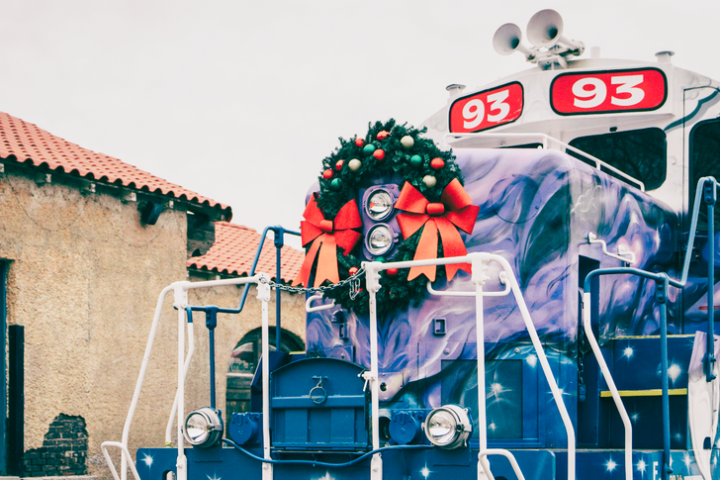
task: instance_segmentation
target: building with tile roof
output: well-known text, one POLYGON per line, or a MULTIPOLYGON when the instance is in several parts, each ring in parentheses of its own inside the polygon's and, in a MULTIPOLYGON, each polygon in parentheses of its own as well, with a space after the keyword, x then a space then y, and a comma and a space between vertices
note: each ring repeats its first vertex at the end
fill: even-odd
MULTIPOLYGON (((250 275, 257 249, 262 236, 255 230, 247 227, 226 222, 215 222, 215 243, 205 255, 189 258, 187 264, 188 268, 217 274, 224 276, 245 276, 250 275)), ((298 273, 304 259, 304 253, 286 245, 282 248, 281 261, 281 282, 290 283, 298 273)), ((255 272, 265 272, 269 274, 275 279, 276 269, 276 249, 273 244, 271 237, 265 241, 255 272)))
MULTIPOLYGON (((0 356, 0 476, 11 474, 27 477, 92 474, 105 479, 110 477, 99 447, 104 440, 120 440, 160 290, 174 282, 204 280, 209 275, 244 276, 252 262, 259 237, 256 231, 228 223, 233 209, 110 156, 94 152, 57 137, 28 122, 0 112, 0 350, 9 354, 0 356)), ((152 356, 130 437, 131 450, 161 442, 176 389, 177 317, 170 294, 163 306, 152 356)), ((261 310, 255 295, 249 295, 240 315, 219 315, 215 332, 218 372, 229 372, 236 348, 256 339, 261 310)), ((204 321, 196 319, 196 351, 186 385, 187 411, 207 405, 209 343, 204 321)), ((299 295, 283 296, 283 348, 304 348, 304 298, 299 295)), ((192 291, 191 304, 237 308, 243 289, 232 286, 215 290, 192 291)), ((287 248, 282 258, 291 279, 303 253, 287 248)), ((218 380, 218 407, 225 411, 226 383, 233 387, 240 377, 229 373, 225 382, 218 380)), ((274 247, 262 255, 260 267, 274 272, 274 247)), ((232 389, 227 401, 234 406, 236 391, 232 389)))
POLYGON ((191 210, 199 206, 212 208, 227 221, 233 217, 231 208, 140 169, 116 158, 89 150, 51 134, 33 124, 4 113, 0 112, 0 158, 3 163, 15 163, 37 167, 38 172, 64 173, 90 181, 86 188, 94 189, 93 183, 160 195, 176 200, 187 202, 191 210))

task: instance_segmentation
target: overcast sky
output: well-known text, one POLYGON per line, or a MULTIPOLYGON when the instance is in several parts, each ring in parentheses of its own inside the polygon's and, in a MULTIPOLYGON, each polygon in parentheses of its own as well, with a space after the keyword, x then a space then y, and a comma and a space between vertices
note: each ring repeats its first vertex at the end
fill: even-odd
POLYGON ((675 50, 674 64, 719 79, 720 1, 514 1, 272 1, 195 1, 3 0, 0 4, 0 109, 79 145, 115 157, 234 208, 233 222, 258 229, 275 224, 298 229, 306 192, 321 170, 321 160, 338 146, 337 138, 365 134, 368 122, 391 118, 417 126, 446 103, 448 83, 461 83, 473 88, 529 67, 520 54, 503 57, 492 51, 492 36, 499 25, 512 21, 523 29, 536 10, 553 7, 565 18, 565 36, 583 41, 587 48, 599 46, 603 57, 655 61, 655 51, 675 50))

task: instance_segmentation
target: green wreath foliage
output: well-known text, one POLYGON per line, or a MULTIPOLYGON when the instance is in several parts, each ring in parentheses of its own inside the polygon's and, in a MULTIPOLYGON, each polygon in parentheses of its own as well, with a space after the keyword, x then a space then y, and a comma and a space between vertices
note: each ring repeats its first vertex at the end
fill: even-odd
MULTIPOLYGON (((391 119, 384 123, 380 122, 371 123, 360 147, 356 142, 358 137, 347 140, 339 137, 340 145, 330 156, 323 159, 323 171, 331 169, 334 175, 330 178, 319 177, 320 192, 317 204, 327 219, 333 219, 345 203, 357 198, 359 190, 373 185, 372 181, 380 177, 399 177, 413 185, 431 202, 438 202, 445 187, 456 177, 464 185, 464 179, 451 151, 441 151, 432 140, 420 137, 426 129, 419 130, 405 124, 399 125, 391 119), (386 156, 381 160, 376 159, 367 145, 383 150, 386 156), (433 169, 429 163, 436 158, 441 158, 445 165, 440 169, 433 169), (349 161, 356 158, 362 162, 360 168, 354 171, 349 168, 349 161), (422 179, 427 175, 436 177, 436 183, 429 188, 422 179), (407 149, 400 141, 407 136, 412 137, 414 145, 407 149), (422 163, 415 167, 410 160, 415 155, 422 157, 422 163), (382 132, 390 133, 380 141, 377 135, 382 132), (339 171, 335 168, 341 159, 343 163, 339 171), (332 181, 340 179, 340 185, 333 186, 332 181)), ((381 288, 377 294, 377 306, 379 315, 407 309, 410 304, 417 306, 425 295, 427 278, 422 275, 408 282, 409 269, 402 269, 392 275, 385 271, 381 272, 381 288)), ((352 300, 349 289, 343 288, 325 292, 325 296, 332 299, 344 308, 361 315, 369 313, 368 293, 364 289, 352 300)), ((347 256, 339 248, 337 256, 340 280, 350 277, 350 268, 361 268, 362 240, 347 256)), ((423 228, 400 242, 391 261, 413 260, 423 228)), ((438 267, 436 280, 446 276, 444 267, 438 267)), ((442 242, 438 242, 438 257, 442 257, 442 242)), ((400 182, 401 189, 404 182, 400 182)))

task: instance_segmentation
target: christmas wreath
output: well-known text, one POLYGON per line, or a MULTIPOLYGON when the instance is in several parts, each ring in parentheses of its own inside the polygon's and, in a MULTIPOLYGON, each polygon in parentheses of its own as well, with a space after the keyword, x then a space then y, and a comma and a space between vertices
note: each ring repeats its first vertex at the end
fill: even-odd
MULTIPOLYGON (((362 262, 362 219, 357 202, 359 190, 373 186, 378 178, 400 179, 402 190, 394 205, 403 239, 389 258, 375 257, 376 261, 401 261, 466 255, 466 248, 458 230, 471 234, 479 211, 463 187, 463 176, 450 151, 440 151, 431 140, 420 137, 425 132, 406 125, 398 125, 392 120, 371 124, 365 138, 339 139, 340 147, 323 161, 323 171, 319 179, 320 192, 313 195, 306 207, 301 224, 302 242, 307 249, 305 260, 293 285, 317 286, 327 282, 336 283, 356 273, 362 262), (314 281, 309 284, 314 269, 314 281)), ((451 280, 459 269, 470 272, 470 264, 456 264, 443 267, 427 266, 401 270, 391 269, 381 272, 381 288, 377 295, 378 314, 406 309, 412 303, 416 305, 425 295, 426 281, 446 277, 451 280)), ((368 293, 363 290, 352 299, 348 288, 339 288, 323 293, 337 303, 360 314, 368 314, 368 293)))

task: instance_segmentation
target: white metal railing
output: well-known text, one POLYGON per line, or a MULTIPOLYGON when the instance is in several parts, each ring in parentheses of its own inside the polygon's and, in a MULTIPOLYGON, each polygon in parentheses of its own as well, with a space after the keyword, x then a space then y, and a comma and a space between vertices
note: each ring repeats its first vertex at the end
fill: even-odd
MULTIPOLYGON (((184 378, 187 378, 187 375, 192 358, 195 350, 194 339, 194 330, 192 321, 187 323, 188 341, 188 350, 184 365, 184 378)), ((176 391, 176 395, 174 401, 168 421, 166 429, 165 442, 166 447, 172 447, 172 430, 178 406, 179 398, 179 391, 176 391)))
POLYGON ((489 133, 480 132, 476 133, 447 133, 443 135, 443 142, 446 147, 449 147, 448 139, 473 138, 496 138, 498 139, 511 138, 519 140, 526 139, 530 140, 535 139, 540 139, 544 150, 547 149, 553 145, 557 145, 580 155, 593 162, 596 169, 601 170, 601 167, 611 171, 619 176, 628 183, 637 185, 641 191, 645 191, 645 187, 643 182, 622 171, 598 158, 546 134, 540 133, 489 133))
MULTIPOLYGON (((419 266, 470 263, 472 267, 472 280, 476 288, 475 292, 440 292, 441 295, 476 296, 476 320, 478 375, 478 415, 480 450, 478 458, 478 479, 493 478, 486 456, 496 454, 505 455, 510 459, 512 453, 501 449, 487 449, 484 385, 484 334, 483 297, 503 295, 512 291, 534 348, 562 419, 568 437, 568 480, 575 480, 575 453, 576 445, 574 427, 555 379, 536 330, 509 262, 504 257, 495 254, 474 252, 462 257, 453 257, 401 262, 362 262, 366 273, 366 286, 370 299, 371 370, 364 378, 371 383, 371 407, 373 439, 373 450, 379 448, 378 420, 379 402, 376 295, 381 287, 379 272, 391 268, 403 269, 419 266), (507 285, 504 291, 483 292, 483 286, 490 278, 487 273, 489 262, 496 262, 500 264, 505 275, 500 280, 507 285)), ((371 467, 371 480, 382 479, 382 456, 378 453, 373 456, 371 467)), ((519 479, 523 479, 516 462, 510 461, 519 479)))
MULTIPOLYGON (((513 294, 566 429, 568 440, 568 480, 575 480, 575 432, 560 391, 510 265, 506 259, 498 255, 486 253, 471 253, 466 256, 403 262, 363 262, 366 273, 366 285, 370 298, 370 333, 371 367, 363 376, 370 384, 371 398, 372 445, 374 450, 380 449, 379 430, 379 375, 376 294, 381 287, 379 272, 391 268, 409 268, 416 266, 468 263, 472 264, 472 280, 476 288, 474 292, 446 292, 433 290, 430 284, 427 289, 435 295, 476 297, 476 317, 478 372, 478 404, 480 451, 478 457, 478 478, 493 478, 486 456, 493 455, 506 456, 519 479, 525 480, 512 454, 505 449, 487 449, 486 418, 484 388, 484 335, 483 298, 487 296, 497 296, 513 294), (497 262, 503 267, 497 278, 506 286, 502 291, 483 291, 483 285, 489 280, 487 264, 491 262, 497 262)), ((165 297, 172 290, 175 298, 174 305, 178 311, 178 386, 173 409, 176 413, 177 425, 177 480, 187 480, 187 460, 184 454, 184 439, 183 432, 185 379, 194 348, 191 324, 185 321, 189 290, 227 285, 256 284, 262 307, 262 356, 267 360, 269 353, 269 326, 270 276, 261 273, 250 277, 200 282, 177 282, 163 289, 159 297, 139 376, 123 432, 122 442, 103 442, 101 448, 115 480, 126 480, 128 464, 136 480, 141 480, 128 450, 129 431, 147 368, 165 297), (108 447, 120 447, 122 454, 121 472, 119 476, 107 451, 108 447), (189 352, 185 357, 185 328, 188 324, 189 352)), ((263 458, 270 461, 269 406, 269 361, 262 361, 263 412, 263 458)), ((371 480, 382 480, 382 453, 374 453, 371 462, 371 480)), ((266 461, 262 468, 262 480, 273 480, 273 465, 266 461)))
MULTIPOLYGON (((129 433, 149 362, 165 298, 170 291, 174 292, 174 305, 178 312, 178 387, 176 395, 177 415, 178 455, 176 480, 187 480, 187 462, 184 452, 184 437, 182 431, 184 416, 185 366, 185 317, 188 304, 188 291, 192 289, 207 288, 229 285, 256 284, 258 288, 258 297, 262 303, 262 319, 263 353, 266 359, 269 350, 268 339, 269 322, 268 305, 270 298, 270 285, 259 283, 262 277, 269 283, 270 277, 264 273, 249 277, 199 282, 175 282, 161 291, 157 302, 153 320, 134 393, 125 423, 121 442, 107 441, 102 443, 101 449, 115 480, 126 480, 128 464, 136 480, 141 480, 128 450, 129 433), (119 476, 107 451, 108 447, 116 447, 121 449, 121 471, 119 476)), ((263 433, 266 439, 264 458, 269 460, 269 415, 264 411, 263 424, 263 433)), ((264 397, 268 396, 269 370, 269 362, 263 362, 263 383, 264 397)), ((263 463, 263 480, 272 480, 272 467, 270 463, 263 463)), ((264 409, 267 409, 267 398, 264 398, 264 409)), ((189 347, 194 344, 191 339, 189 347)))

